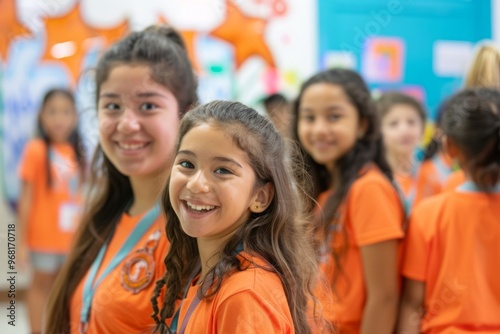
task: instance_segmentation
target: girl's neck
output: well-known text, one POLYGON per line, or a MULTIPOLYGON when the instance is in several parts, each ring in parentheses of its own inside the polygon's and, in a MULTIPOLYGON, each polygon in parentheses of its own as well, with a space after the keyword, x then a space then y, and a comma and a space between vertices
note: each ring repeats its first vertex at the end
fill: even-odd
POLYGON ((129 177, 132 189, 133 195, 134 200, 128 211, 130 216, 134 216, 145 212, 152 208, 159 199, 160 196, 168 177, 168 173, 167 175, 152 176, 146 177, 129 177))
POLYGON ((413 174, 412 173, 414 169, 415 164, 412 153, 408 155, 400 154, 390 154, 386 154, 386 159, 394 174, 403 175, 401 176, 413 174))
POLYGON ((212 268, 217 264, 221 257, 221 253, 223 249, 226 244, 234 234, 234 232, 221 238, 216 238, 212 239, 206 238, 197 238, 197 241, 200 258, 201 266, 201 273, 200 278, 198 282, 202 281, 210 270, 212 268))

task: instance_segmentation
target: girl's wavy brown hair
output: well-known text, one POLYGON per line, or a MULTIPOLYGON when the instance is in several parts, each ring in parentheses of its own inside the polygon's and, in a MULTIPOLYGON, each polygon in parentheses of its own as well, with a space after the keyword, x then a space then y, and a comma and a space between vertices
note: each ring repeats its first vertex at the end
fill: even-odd
MULTIPOLYGON (((284 140, 270 122, 254 110, 238 102, 216 101, 198 107, 186 115, 181 123, 177 147, 178 151, 184 137, 192 129, 203 124, 208 124, 227 133, 237 146, 247 154, 249 162, 255 173, 258 186, 270 183, 275 188, 274 196, 268 208, 263 213, 252 213, 247 221, 234 235, 220 252, 220 260, 211 269, 202 283, 201 298, 209 298, 217 293, 224 281, 224 277, 237 270, 244 270, 234 251, 238 244, 243 244, 245 252, 255 255, 270 264, 270 269, 281 278, 293 320, 296 333, 311 333, 307 318, 307 309, 312 297, 311 289, 316 272, 316 261, 312 243, 308 237, 309 233, 304 208, 301 181, 293 175, 300 175, 301 165, 293 162, 284 140), (297 172, 292 171, 292 166, 299 167, 297 172)), ((168 220, 166 232, 171 245, 169 252, 165 259, 166 273, 163 279, 158 281, 152 302, 154 310, 153 316, 157 324, 156 332, 171 333, 164 320, 173 316, 177 300, 182 297, 183 289, 188 283, 188 277, 200 260, 196 239, 189 236, 182 230, 180 222, 172 207, 167 186, 163 196, 163 204, 168 220), (167 287, 165 300, 160 309, 156 300, 164 286, 167 287)))

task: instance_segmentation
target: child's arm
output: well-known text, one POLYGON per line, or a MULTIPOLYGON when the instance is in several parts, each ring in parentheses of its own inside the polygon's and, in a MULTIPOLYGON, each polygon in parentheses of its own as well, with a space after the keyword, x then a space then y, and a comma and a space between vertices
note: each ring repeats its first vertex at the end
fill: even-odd
POLYGON ((23 265, 28 262, 28 253, 27 238, 26 234, 28 219, 32 201, 32 184, 23 180, 22 182, 20 194, 18 206, 18 224, 17 228, 18 238, 18 260, 21 265, 23 265))
POLYGON ((398 286, 397 259, 398 240, 390 240, 375 244, 361 247, 361 253, 367 293, 367 297, 362 319, 361 330, 362 334, 374 333, 381 334, 392 334, 395 328, 397 318, 398 304, 399 299, 398 286))
POLYGON ((397 333, 404 334, 416 334, 420 333, 420 324, 424 313, 423 311, 423 307, 425 288, 425 282, 416 281, 411 279, 405 279, 404 288, 400 309, 400 313, 397 333))

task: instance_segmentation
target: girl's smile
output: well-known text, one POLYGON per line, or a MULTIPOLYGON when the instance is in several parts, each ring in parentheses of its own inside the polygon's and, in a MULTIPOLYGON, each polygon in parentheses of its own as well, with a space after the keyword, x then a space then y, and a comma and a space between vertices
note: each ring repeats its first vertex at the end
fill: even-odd
POLYGON ((221 238, 231 234, 247 221, 250 216, 251 207, 256 195, 255 187, 256 177, 254 172, 248 161, 247 154, 238 147, 229 135, 225 134, 223 130, 207 124, 202 124, 190 130, 182 139, 174 164, 169 185, 170 199, 174 210, 179 218, 183 230, 192 237, 201 238, 221 238))

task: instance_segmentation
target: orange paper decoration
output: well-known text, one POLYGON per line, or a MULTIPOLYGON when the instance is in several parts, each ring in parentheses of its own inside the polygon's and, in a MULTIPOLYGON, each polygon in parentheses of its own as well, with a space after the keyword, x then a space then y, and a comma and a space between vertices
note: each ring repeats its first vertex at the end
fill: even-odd
POLYGON ((18 19, 17 15, 17 11, 15 5, 15 0, 0 0, 0 9, 1 7, 0 16, 0 58, 6 61, 7 57, 7 53, 12 40, 19 36, 30 35, 30 31, 25 27, 21 23, 18 19))
MULTIPOLYGON (((188 56, 195 71, 201 74, 201 67, 196 56, 195 40, 197 33, 196 31, 188 30, 179 30, 180 35, 181 34, 187 49, 188 56)), ((158 22, 162 24, 169 24, 167 19, 163 15, 159 15, 158 22)))
POLYGON ((250 57, 255 55, 263 58, 270 67, 275 67, 274 59, 264 39, 264 35, 267 23, 264 19, 245 16, 238 7, 231 2, 227 2, 226 19, 221 25, 213 30, 210 35, 219 38, 228 42, 234 45, 236 66, 238 68, 250 57))
POLYGON ((127 20, 112 29, 99 29, 88 26, 82 19, 78 2, 73 9, 65 15, 58 17, 52 17, 44 18, 44 24, 46 31, 46 42, 45 51, 42 60, 55 60, 63 62, 66 66, 74 82, 76 82, 81 70, 83 59, 90 48, 89 39, 98 37, 102 38, 105 47, 124 36, 129 30, 127 20), (55 58, 52 49, 58 43, 72 42, 75 49, 73 53, 67 56, 60 58, 55 58))

